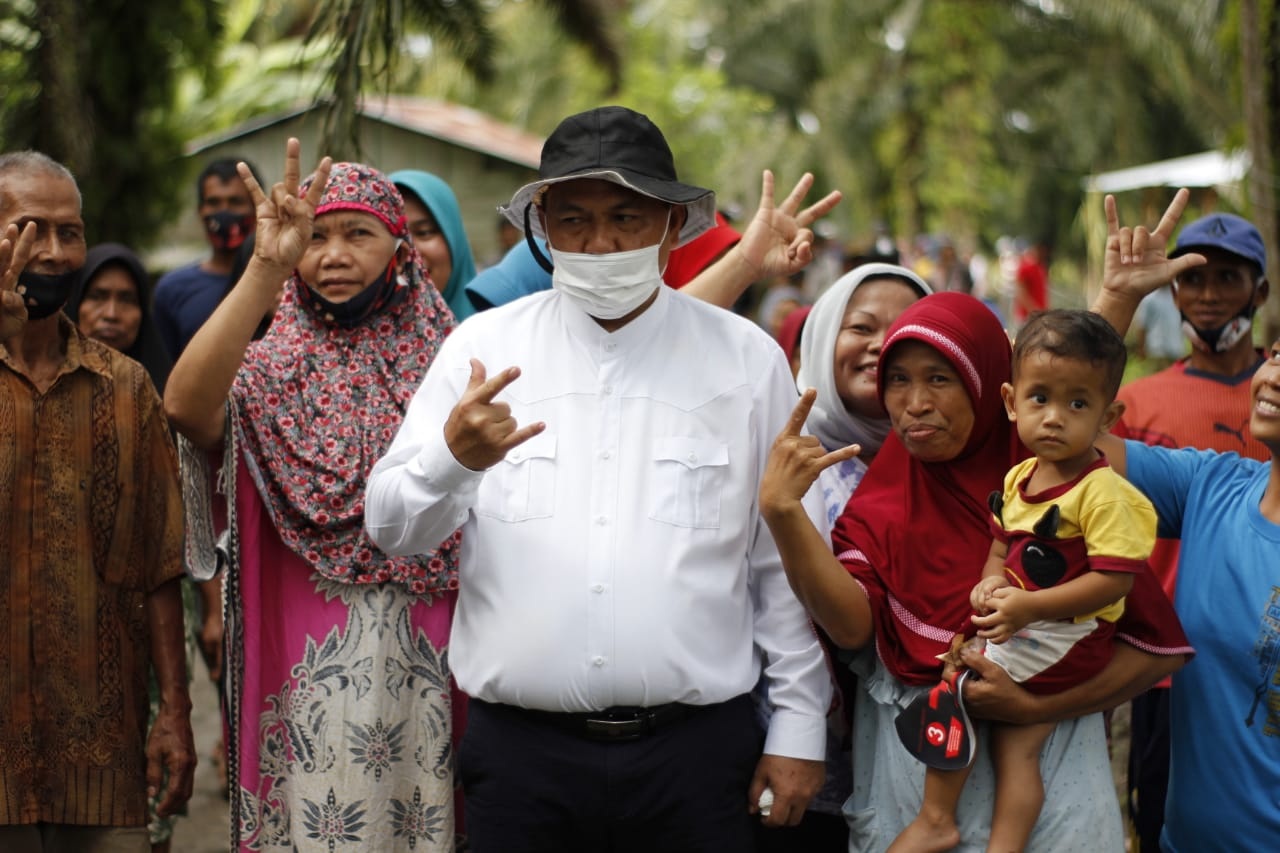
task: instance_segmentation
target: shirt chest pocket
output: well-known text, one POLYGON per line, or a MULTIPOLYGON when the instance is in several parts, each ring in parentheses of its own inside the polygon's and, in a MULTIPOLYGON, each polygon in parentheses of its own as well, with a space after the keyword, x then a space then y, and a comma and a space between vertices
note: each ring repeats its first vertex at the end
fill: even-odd
POLYGON ((729 453, 727 444, 715 440, 674 436, 657 439, 653 444, 652 483, 649 514, 653 520, 681 527, 694 528, 719 528, 721 499, 728 480, 729 453))
POLYGON ((478 515, 490 517, 506 522, 518 522, 532 519, 549 517, 553 514, 555 498, 555 462, 557 446, 556 436, 543 432, 509 451, 505 458, 487 471, 480 482, 475 510, 478 515))

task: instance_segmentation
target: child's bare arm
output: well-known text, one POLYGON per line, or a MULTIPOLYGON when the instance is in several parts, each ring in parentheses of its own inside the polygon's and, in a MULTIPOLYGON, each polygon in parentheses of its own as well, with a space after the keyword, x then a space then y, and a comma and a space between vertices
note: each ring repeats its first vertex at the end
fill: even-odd
POLYGON ((990 613, 989 599, 995 590, 1010 585, 1005 569, 1005 561, 1007 554, 1007 543, 994 538, 984 567, 982 579, 971 591, 971 606, 975 612, 985 615, 990 613))
POLYGON ((1005 642, 1028 624, 1034 621, 1075 618, 1101 609, 1127 595, 1133 584, 1133 574, 1121 572, 1090 571, 1085 574, 1057 586, 1041 590, 1029 591, 1010 586, 994 591, 987 603, 990 613, 983 616, 973 616, 973 622, 979 629, 978 636, 997 643, 1005 642))

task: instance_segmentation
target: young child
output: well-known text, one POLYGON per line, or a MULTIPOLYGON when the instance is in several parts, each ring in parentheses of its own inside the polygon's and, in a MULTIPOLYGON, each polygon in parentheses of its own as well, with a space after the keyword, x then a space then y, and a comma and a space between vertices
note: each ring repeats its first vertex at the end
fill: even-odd
MULTIPOLYGON (((987 642, 985 654, 1031 692, 1052 693, 1090 678, 1105 666, 1111 655, 1115 620, 1121 615, 1135 572, 1146 571, 1156 532, 1156 515, 1150 502, 1110 468, 1094 442, 1110 431, 1124 410, 1115 397, 1123 375, 1126 354, 1123 340, 1101 316, 1086 311, 1054 310, 1035 315, 1019 333, 1013 352, 1013 382, 1001 388, 1007 412, 1025 446, 1035 455, 1007 473, 1002 493, 991 494, 994 539, 982 578, 970 594, 978 636, 987 642)), ((1054 723, 1028 725, 992 724, 990 737, 997 789, 989 851, 1024 850, 1036 822, 1044 797, 1038 757, 1054 723)), ((921 811, 889 848, 889 852, 949 850, 958 836, 954 815, 969 769, 944 770, 928 768, 921 811)))

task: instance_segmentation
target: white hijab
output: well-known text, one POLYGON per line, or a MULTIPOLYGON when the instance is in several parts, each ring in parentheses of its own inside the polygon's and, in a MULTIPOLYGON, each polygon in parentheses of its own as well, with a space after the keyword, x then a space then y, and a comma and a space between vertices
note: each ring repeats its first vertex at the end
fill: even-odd
POLYGON ((800 344, 801 363, 796 381, 801 392, 810 387, 817 388, 817 397, 807 421, 808 430, 829 450, 855 443, 862 445, 864 453, 871 455, 878 451, 890 429, 888 418, 870 418, 849 412, 839 396, 834 377, 834 349, 850 299, 857 288, 866 281, 888 277, 907 283, 922 297, 932 293, 931 287, 918 275, 905 267, 882 263, 870 263, 859 266, 836 281, 815 303, 803 327, 800 344))

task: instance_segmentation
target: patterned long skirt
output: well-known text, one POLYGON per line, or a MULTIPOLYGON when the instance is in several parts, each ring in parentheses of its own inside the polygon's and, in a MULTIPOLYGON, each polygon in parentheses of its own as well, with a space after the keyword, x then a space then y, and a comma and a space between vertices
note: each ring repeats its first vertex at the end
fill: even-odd
POLYGON ((280 541, 241 462, 236 504, 237 559, 226 579, 229 718, 234 721, 229 752, 233 849, 244 851, 332 851, 343 849, 390 851, 451 851, 455 849, 454 715, 464 709, 448 672, 447 643, 457 593, 439 597, 413 595, 398 585, 348 585, 321 578, 280 541))

